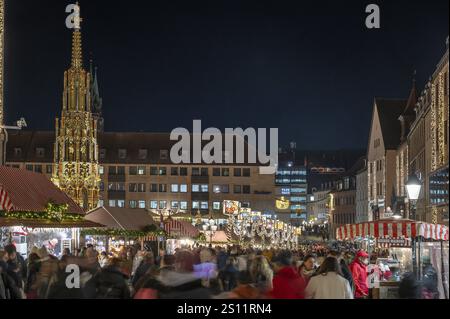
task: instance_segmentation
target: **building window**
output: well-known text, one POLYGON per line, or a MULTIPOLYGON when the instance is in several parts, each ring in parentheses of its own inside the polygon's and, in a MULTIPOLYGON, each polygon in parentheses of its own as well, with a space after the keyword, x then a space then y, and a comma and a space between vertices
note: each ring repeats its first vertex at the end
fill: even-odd
POLYGON ((98 202, 98 206, 100 207, 104 206, 104 200, 100 199, 98 202))
POLYGON ((119 159, 125 159, 127 155, 127 153, 126 149, 119 149, 118 151, 118 155, 119 159))
POLYGON ((125 200, 117 200, 117 207, 122 208, 126 207, 125 206, 125 200))
POLYGON ((251 207, 250 204, 250 202, 242 202, 241 205, 243 208, 247 208, 251 207))
POLYGON ((236 177, 240 177, 241 175, 241 168, 234 168, 233 170, 235 178, 236 177))
POLYGON ((220 176, 220 168, 213 168, 213 176, 220 176))
POLYGON ((123 182, 118 182, 116 186, 116 190, 121 191, 125 191, 125 183, 123 182))
POLYGON ((159 170, 159 175, 163 176, 166 175, 166 167, 160 167, 159 170))
POLYGON ((220 210, 221 205, 220 202, 213 202, 213 210, 220 210))
POLYGON ((192 168, 191 173, 192 176, 200 176, 200 168, 192 168))
POLYGON ((158 184, 150 184, 150 192, 157 192, 158 190, 158 184))
POLYGON ((135 200, 130 200, 129 203, 129 207, 134 209, 137 208, 137 201, 135 200))
POLYGON ((138 158, 141 159, 146 159, 148 154, 148 150, 146 149, 139 149, 138 154, 138 158))
POLYGON ((233 193, 234 192, 236 194, 240 194, 242 191, 241 185, 234 185, 233 193))
POLYGON ((208 184, 202 184, 201 187, 201 192, 208 192, 208 184))
POLYGON ((109 166, 108 169, 108 174, 111 175, 116 175, 117 173, 117 168, 114 166, 109 166))
POLYGON ((138 192, 145 192, 146 190, 146 184, 144 183, 139 183, 138 186, 138 192))
POLYGON ((177 201, 171 201, 171 208, 173 209, 177 209, 179 205, 179 202, 177 201))
POLYGON ((156 167, 150 167, 150 175, 154 175, 152 176, 158 175, 158 168, 156 167))
POLYGON ((179 189, 178 184, 171 184, 171 192, 175 193, 179 191, 179 189))
POLYGON ((42 165, 35 165, 34 167, 34 171, 38 173, 42 173, 42 165))
POLYGON ((117 169, 117 174, 120 175, 125 175, 125 166, 118 166, 117 169))
POLYGON ((161 201, 159 201, 159 209, 165 209, 167 206, 167 201, 163 200, 161 201))
POLYGON ((187 184, 180 184, 180 192, 185 193, 188 191, 187 184))
POLYGON ((129 175, 137 175, 137 167, 135 166, 130 166, 129 169, 129 175))
POLYGON ((201 176, 208 176, 208 168, 201 168, 201 176))
POLYGON ((109 207, 116 207, 116 201, 114 200, 109 200, 108 205, 109 203, 109 207))
POLYGON ((150 209, 157 209, 158 207, 158 201, 154 200, 151 200, 150 203, 150 209))
POLYGON ((108 191, 115 191, 116 189, 116 183, 108 183, 108 191))
POLYGON ((213 193, 221 193, 221 186, 219 185, 213 185, 213 193))
POLYGON ((145 200, 139 200, 138 203, 138 207, 142 209, 145 209, 146 207, 146 205, 145 200))
POLYGON ((224 193, 229 193, 229 186, 228 184, 224 184, 222 185, 221 186, 221 192, 224 193))
POLYGON ((52 172, 52 165, 46 165, 46 172, 47 174, 51 174, 52 172))
POLYGON ((103 166, 99 166, 99 174, 102 175, 104 174, 104 167, 103 166))
POLYGON ((159 184, 159 192, 167 192, 167 185, 165 184, 159 184))
POLYGON ((33 171, 33 165, 27 164, 26 166, 26 170, 31 171, 33 171))
POLYGON ((17 147, 15 147, 14 150, 14 156, 16 157, 20 157, 22 154, 22 149, 17 147))
POLYGON ((192 184, 192 192, 200 192, 200 185, 196 184, 192 184))
POLYGON ((199 209, 199 201, 192 201, 192 209, 199 209))
POLYGON ((186 176, 188 175, 188 171, 187 167, 181 167, 180 170, 180 176, 186 176))
POLYGON ((178 176, 178 167, 171 167, 171 175, 174 176, 178 176))
POLYGON ((129 192, 136 192, 138 191, 138 187, 136 183, 130 183, 129 186, 129 192))
POLYGON ((246 194, 250 194, 250 185, 243 185, 242 188, 242 193, 246 194))
POLYGON ((222 176, 229 176, 229 168, 222 168, 222 176))
POLYGON ((106 156, 106 149, 100 149, 99 154, 100 159, 104 159, 106 156))
POLYGON ((138 166, 138 167, 137 171, 138 175, 145 175, 146 168, 144 167, 146 166, 138 166))
POLYGON ((243 176, 246 177, 250 177, 250 168, 243 168, 243 176))
POLYGON ((43 158, 45 155, 45 149, 43 148, 36 148, 36 157, 43 158))
POLYGON ((99 189, 100 191, 104 191, 104 183, 102 180, 99 184, 99 189))
POLYGON ((166 160, 168 157, 168 150, 160 150, 160 159, 162 160, 166 160))
POLYGON ((180 201, 180 209, 183 210, 187 210, 188 206, 187 205, 187 201, 180 201))
POLYGON ((200 209, 208 209, 208 202, 206 201, 202 201, 200 204, 200 209))

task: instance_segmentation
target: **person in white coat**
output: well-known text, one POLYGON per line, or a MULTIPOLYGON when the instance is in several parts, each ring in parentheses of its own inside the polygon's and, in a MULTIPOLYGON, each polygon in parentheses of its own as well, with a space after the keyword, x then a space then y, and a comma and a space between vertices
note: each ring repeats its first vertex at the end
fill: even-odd
POLYGON ((327 257, 322 264, 315 275, 310 279, 305 291, 305 299, 353 299, 353 294, 350 286, 348 280, 344 278, 341 272, 339 264, 336 258, 332 257, 327 257))

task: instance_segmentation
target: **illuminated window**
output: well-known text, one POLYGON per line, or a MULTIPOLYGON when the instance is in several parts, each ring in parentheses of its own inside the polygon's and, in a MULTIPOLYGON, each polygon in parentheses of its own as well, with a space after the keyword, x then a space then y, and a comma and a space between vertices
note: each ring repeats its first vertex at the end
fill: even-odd
POLYGON ((145 200, 139 200, 138 203, 138 207, 142 209, 144 209, 146 207, 145 202, 145 200))

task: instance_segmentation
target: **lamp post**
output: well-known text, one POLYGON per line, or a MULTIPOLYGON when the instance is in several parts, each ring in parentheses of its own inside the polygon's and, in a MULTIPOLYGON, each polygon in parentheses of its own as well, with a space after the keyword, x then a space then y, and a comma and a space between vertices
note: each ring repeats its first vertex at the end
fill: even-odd
POLYGON ((411 203, 409 213, 409 218, 415 220, 416 218, 416 208, 417 200, 418 200, 421 189, 421 183, 419 179, 418 179, 416 175, 411 175, 408 179, 407 183, 406 184, 406 188, 408 196, 408 198, 411 203))
MULTIPOLYGON (((406 184, 406 188, 409 200, 411 203, 409 210, 410 219, 416 220, 416 206, 419 196, 421 188, 421 183, 419 179, 418 179, 416 175, 411 175, 408 179, 406 184)), ((417 278, 420 278, 420 269, 417 264, 417 256, 416 239, 412 238, 412 249, 413 269, 415 274, 417 278)), ((419 240, 419 248, 418 246, 419 254, 419 260, 420 258, 420 237, 419 240)))
POLYGON ((203 226, 202 226, 205 233, 209 234, 209 238, 210 238, 209 242, 210 248, 212 245, 212 238, 217 230, 217 226, 214 220, 211 216, 207 223, 203 224, 203 226))

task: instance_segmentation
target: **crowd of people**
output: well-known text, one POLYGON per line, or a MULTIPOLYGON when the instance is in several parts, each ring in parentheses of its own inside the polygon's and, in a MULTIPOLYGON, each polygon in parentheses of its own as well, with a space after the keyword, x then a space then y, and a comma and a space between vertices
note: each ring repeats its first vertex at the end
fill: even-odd
MULTIPOLYGON (((105 252, 98 253, 92 245, 71 252, 66 248, 60 258, 51 255, 44 246, 40 248, 34 246, 26 261, 17 253, 14 245, 10 244, 0 251, 0 299, 63 299, 67 298, 138 299, 206 299, 210 298, 233 299, 362 299, 369 298, 368 273, 369 255, 363 250, 357 251, 348 247, 326 246, 322 244, 303 245, 299 250, 284 250, 270 249, 260 250, 244 248, 238 246, 218 247, 202 247, 177 249, 173 254, 167 254, 162 250, 157 253, 139 246, 124 247, 117 256, 110 256, 105 252), (72 272, 67 270, 67 265, 75 265, 79 270, 79 286, 70 288, 66 282, 74 281, 72 272)), ((413 276, 406 275, 400 285, 401 298, 435 298, 432 284, 425 286, 418 283, 413 276)))

